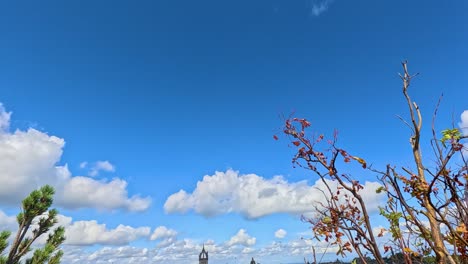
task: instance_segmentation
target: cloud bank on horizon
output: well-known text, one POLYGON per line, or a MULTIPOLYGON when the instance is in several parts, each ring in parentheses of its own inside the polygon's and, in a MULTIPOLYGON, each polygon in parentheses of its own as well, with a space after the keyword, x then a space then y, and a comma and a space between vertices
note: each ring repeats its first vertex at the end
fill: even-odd
MULTIPOLYGON (((190 238, 177 239, 178 231, 164 226, 157 226, 151 233, 151 228, 147 226, 135 227, 120 225, 114 228, 108 228, 107 226, 94 220, 86 221, 75 221, 70 217, 58 214, 58 224, 65 227, 65 234, 67 238, 63 246, 65 254, 62 263, 107 263, 111 261, 116 264, 133 263, 146 263, 150 262, 161 263, 169 261, 176 263, 184 263, 197 260, 197 255, 203 244, 210 254, 210 260, 219 261, 223 259, 249 259, 252 253, 259 257, 265 256, 291 254, 298 256, 310 250, 310 241, 294 239, 281 244, 274 242, 258 248, 253 248, 257 243, 257 238, 249 234, 246 229, 241 229, 225 241, 206 240, 202 241, 190 238), (156 241, 156 247, 139 247, 129 246, 133 241, 142 240, 156 241), (96 245, 105 246, 93 252, 86 250, 88 246, 96 245)), ((0 227, 7 227, 13 231, 17 231, 16 217, 7 215, 0 209, 0 227)), ((46 236, 41 236, 37 242, 39 246, 46 244, 46 236)), ((273 235, 282 236, 287 233, 284 229, 280 229, 273 235)), ((10 236, 10 242, 14 238, 10 236)))

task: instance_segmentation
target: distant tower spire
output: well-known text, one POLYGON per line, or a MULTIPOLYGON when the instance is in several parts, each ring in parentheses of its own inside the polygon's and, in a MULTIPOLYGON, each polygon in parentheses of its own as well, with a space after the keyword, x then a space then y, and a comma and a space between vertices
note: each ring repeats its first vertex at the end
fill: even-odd
POLYGON ((208 253, 206 250, 205 252, 204 243, 203 246, 201 253, 199 255, 199 264, 208 264, 208 253))
POLYGON ((256 264, 256 263, 253 257, 252 258, 252 259, 250 263, 251 264, 256 264))

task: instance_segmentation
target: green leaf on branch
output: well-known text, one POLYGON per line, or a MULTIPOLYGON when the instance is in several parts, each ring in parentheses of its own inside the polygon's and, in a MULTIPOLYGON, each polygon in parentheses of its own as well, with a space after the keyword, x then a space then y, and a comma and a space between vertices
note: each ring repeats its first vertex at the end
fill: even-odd
POLYGON ((461 137, 461 133, 459 129, 455 128, 453 129, 446 129, 441 132, 442 133, 442 137, 441 141, 444 147, 446 147, 445 143, 448 141, 458 141, 461 137))

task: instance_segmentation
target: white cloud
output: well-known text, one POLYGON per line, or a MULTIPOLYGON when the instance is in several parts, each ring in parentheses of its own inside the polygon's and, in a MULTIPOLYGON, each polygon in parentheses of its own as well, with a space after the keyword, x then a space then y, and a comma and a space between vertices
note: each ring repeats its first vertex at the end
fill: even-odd
MULTIPOLYGON (((212 240, 207 240, 203 242, 185 238, 181 240, 176 240, 175 236, 177 232, 166 227, 160 227, 156 228, 152 235, 157 234, 158 239, 174 239, 170 242, 162 246, 160 242, 157 247, 148 249, 128 246, 128 244, 140 238, 149 238, 151 233, 149 227, 140 227, 136 228, 127 226, 120 225, 112 229, 107 228, 105 224, 100 224, 96 221, 72 221, 72 218, 60 215, 58 217, 58 224, 65 227, 65 234, 67 238, 62 248, 65 254, 62 260, 63 264, 74 263, 81 263, 85 264, 98 263, 113 263, 117 264, 136 263, 165 263, 169 262, 179 264, 198 261, 198 254, 201 250, 203 243, 205 248, 210 254, 210 262, 220 262, 236 258, 241 262, 245 262, 249 261, 252 253, 258 251, 253 247, 255 239, 251 237, 243 231, 239 231, 231 240, 236 240, 230 244, 229 241, 221 243, 216 243, 212 240), (94 245, 105 245, 105 247, 94 250, 88 246, 94 245)), ((42 235, 36 245, 43 245, 47 237, 42 235)))
POLYGON ((242 250, 242 254, 249 254, 255 252, 255 249, 247 247, 246 247, 242 250))
MULTIPOLYGON (((463 135, 468 136, 468 110, 465 110, 461 115, 461 122, 459 122, 459 126, 462 131, 463 135)), ((464 155, 468 156, 468 143, 466 143, 464 144, 463 155, 464 155)))
POLYGON ((330 5, 333 1, 334 0, 310 0, 311 5, 311 9, 312 15, 317 16, 318 16, 324 12, 327 11, 330 5))
POLYGON ((384 227, 382 225, 376 226, 372 228, 373 234, 378 237, 379 234, 380 236, 380 233, 383 237, 384 236, 389 233, 388 229, 384 227))
POLYGON ((0 103, 0 130, 2 131, 6 131, 9 129, 10 123, 11 112, 6 112, 6 111, 2 103, 0 103))
POLYGON ((461 115, 461 122, 459 122, 459 127, 461 128, 464 135, 468 135, 468 110, 465 110, 461 115))
POLYGON ((256 241, 256 239, 255 237, 251 237, 244 229, 240 229, 237 234, 232 237, 231 238, 227 243, 227 245, 231 246, 236 245, 242 245, 246 247, 249 247, 255 245, 256 241))
POLYGON ((128 197, 128 193, 126 189, 127 185, 126 181, 117 178, 110 181, 97 181, 88 177, 76 176, 71 178, 63 184, 61 190, 63 190, 62 200, 58 200, 58 204, 62 205, 68 208, 77 209, 75 208, 95 207, 96 203, 99 202, 99 208, 109 210, 119 208, 124 208, 130 211, 143 211, 148 208, 151 202, 150 198, 143 198, 136 196, 128 197))
POLYGON ((135 264, 152 263, 150 259, 150 250, 146 248, 140 248, 128 246, 114 247, 104 247, 92 252, 85 251, 84 249, 77 247, 68 246, 64 246, 63 250, 65 253, 62 259, 62 263, 67 264, 73 263, 86 264, 102 264, 106 263, 123 264, 135 264))
POLYGON ((287 232, 283 229, 278 229, 275 233, 275 237, 278 238, 282 239, 283 238, 286 236, 287 232))
MULTIPOLYGON (((170 263, 178 262, 183 262, 188 263, 198 261, 198 255, 201 251, 202 245, 190 239, 184 239, 171 244, 166 247, 162 248, 157 248, 157 251, 153 253, 151 259, 156 263, 172 262, 170 263)), ((212 262, 214 251, 215 253, 215 246, 205 246, 205 249, 209 252, 210 256, 210 262, 212 262)))
MULTIPOLYGON (((108 181, 103 180, 99 181, 88 177, 73 176, 66 165, 57 165, 60 161, 65 143, 63 139, 47 134, 31 128, 26 131, 17 130, 13 132, 8 131, 11 113, 7 113, 1 104, 0 107, 0 204, 16 205, 33 190, 45 184, 50 184, 56 188, 56 204, 68 208, 75 208, 88 207, 100 209, 122 209, 132 211, 142 211, 148 209, 152 199, 136 196, 128 197, 126 181, 119 179, 108 181)), ((101 164, 101 168, 111 168, 101 164)))
MULTIPOLYGON (((194 191, 190 194, 183 190, 169 196, 164 205, 164 208, 167 213, 182 213, 192 210, 204 216, 212 216, 230 213, 239 213, 248 218, 253 219, 277 213, 303 214, 314 211, 317 202, 324 202, 325 198, 322 193, 316 189, 326 190, 323 182, 319 180, 312 186, 308 185, 306 181, 290 183, 285 180, 280 176, 276 176, 271 179, 266 179, 260 176, 253 174, 240 175, 237 171, 229 170, 225 172, 216 172, 211 176, 204 176, 202 181, 199 181, 194 191)), ((381 200, 382 194, 376 194, 375 190, 381 185, 376 182, 365 182, 363 186, 362 194, 367 206, 370 211, 376 210, 381 200)), ((336 189, 337 183, 333 181, 328 182, 332 189, 336 189)))
POLYGON ((88 163, 89 162, 81 162, 79 166, 82 170, 83 169, 87 167, 88 163))
POLYGON ((10 216, 6 215, 3 211, 0 210, 0 232, 4 230, 8 230, 13 231, 18 229, 18 225, 15 216, 10 216))
MULTIPOLYGON (((83 246, 100 244, 101 245, 126 245, 140 238, 149 238, 151 231, 151 227, 133 227, 120 224, 116 227, 112 229, 107 228, 106 224, 99 224, 96 220, 82 221, 75 221, 70 217, 59 214, 57 217, 57 223, 49 233, 53 231, 57 227, 62 225, 65 229, 65 235, 66 239, 64 243, 66 245, 76 245, 83 246)), ((18 229, 15 216, 7 216, 4 212, 0 210, 0 231, 5 230, 10 230, 12 233, 16 233, 18 229)), ((46 243, 47 238, 47 234, 38 237, 37 244, 41 245, 46 243)), ((31 236, 31 230, 37 227, 37 222, 40 216, 33 221, 32 227, 28 231, 27 236, 31 236)))
MULTIPOLYGON (((127 247, 121 247, 115 248, 105 247, 96 252, 95 252, 88 257, 88 260, 93 261, 97 261, 92 263, 98 263, 99 260, 103 259, 114 259, 119 260, 124 262, 122 263, 149 263, 149 258, 148 254, 149 250, 145 248, 138 248, 126 246, 127 247)), ((114 263, 114 261, 110 262, 110 263, 114 263)), ((109 263, 108 261, 104 263, 109 263)))
MULTIPOLYGON (((169 263, 180 264, 193 262, 194 263, 198 262, 198 254, 201 250, 203 242, 190 239, 183 239, 170 244, 164 247, 150 248, 140 248, 128 246, 118 247, 104 247, 93 252, 88 250, 67 246, 64 249, 65 255, 63 259, 63 264, 74 263, 81 263, 85 264, 98 263, 113 263, 117 264, 138 263, 169 263)), ((319 258, 324 254, 329 254, 330 258, 325 257, 324 260, 332 258, 336 259, 336 251, 338 248, 324 241, 320 242, 315 241, 294 239, 283 243, 273 242, 264 246, 258 247, 250 246, 240 247, 237 245, 230 246, 228 242, 220 243, 216 243, 211 240, 205 241, 205 248, 210 254, 210 263, 222 263, 229 262, 235 259, 239 263, 249 263, 252 257, 257 261, 262 263, 280 261, 284 263, 290 262, 294 259, 301 259, 305 256, 312 254, 312 247, 314 247, 319 258)))
POLYGON ((177 242, 177 238, 175 237, 169 237, 164 239, 163 239, 158 243, 156 247, 159 248, 164 248, 169 246, 172 245, 177 242))
POLYGON ((293 239, 284 243, 278 242, 274 242, 264 247, 259 249, 257 256, 262 257, 271 257, 275 258, 277 256, 310 256, 314 254, 312 248, 314 248, 318 258, 320 259, 324 254, 332 254, 336 259, 337 246, 331 246, 331 243, 324 241, 293 239))
MULTIPOLYGON (((171 263, 180 264, 193 262, 195 264, 198 260, 198 254, 201 250, 201 245, 190 239, 185 239, 164 248, 140 248, 128 246, 118 247, 104 247, 93 252, 89 252, 81 249, 66 247, 64 249, 65 255, 63 259, 63 263, 81 263, 85 264, 98 263, 113 263, 117 264, 138 263, 171 263)), ((237 248, 219 244, 213 244, 208 247, 205 243, 205 247, 210 255, 210 263, 222 263, 231 261, 235 259, 240 263, 249 263, 252 257, 259 262, 273 262, 280 257, 287 256, 291 256, 295 259, 302 259, 303 256, 312 254, 311 249, 311 245, 300 241, 294 240, 284 244, 273 243, 258 249, 251 247, 237 248)), ((330 247, 326 248, 326 243, 316 243, 316 250, 320 257, 325 250, 336 258, 334 254, 336 249, 330 247)))
POLYGON ((65 234, 66 238, 65 244, 72 245, 93 245, 97 244, 104 245, 126 245, 140 238, 147 238, 150 234, 150 227, 140 227, 136 228, 124 225, 119 225, 113 229, 108 229, 105 224, 100 224, 94 220, 89 221, 77 221, 65 226, 66 230, 65 234))
POLYGON ((95 177, 95 176, 99 175, 100 170, 101 171, 110 172, 115 172, 115 166, 108 161, 97 161, 91 169, 89 173, 89 176, 95 177))
POLYGON ((163 238, 173 237, 177 235, 177 233, 176 231, 172 229, 168 229, 168 228, 164 226, 160 226, 155 229, 150 238, 150 240, 162 239, 163 238))

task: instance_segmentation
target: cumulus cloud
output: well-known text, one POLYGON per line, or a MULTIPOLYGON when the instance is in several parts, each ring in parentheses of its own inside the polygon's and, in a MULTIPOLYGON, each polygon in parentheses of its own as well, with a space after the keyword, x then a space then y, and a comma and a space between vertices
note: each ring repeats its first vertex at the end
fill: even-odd
POLYGON ((15 216, 10 216, 6 215, 3 211, 0 210, 0 231, 7 230, 16 230, 18 227, 17 223, 16 218, 15 216))
POLYGON ((150 240, 159 240, 159 242, 157 245, 158 248, 163 248, 173 244, 177 241, 177 231, 168 228, 164 226, 158 226, 153 232, 150 237, 150 240))
POLYGON ((111 172, 115 172, 115 166, 108 161, 97 161, 90 170, 89 175, 90 176, 94 177, 98 175, 100 171, 111 172))
MULTIPOLYGON (((28 194, 34 189, 46 184, 50 184, 56 188, 56 204, 68 208, 77 208, 88 207, 100 209, 122 209, 132 211, 142 211, 147 209, 152 201, 149 197, 143 198, 136 196, 129 197, 127 190, 127 182, 121 179, 105 180, 98 181, 89 177, 73 176, 66 165, 58 165, 62 155, 65 141, 59 137, 46 135, 47 134, 31 128, 26 131, 17 130, 13 132, 8 131, 11 113, 7 113, 0 104, 0 204, 16 205, 28 194)), ((109 164, 102 163, 99 168, 110 169, 109 164)))
MULTIPOLYGON (((190 210, 194 210, 195 212, 208 217, 222 214, 233 213, 238 213, 250 219, 253 219, 277 213, 302 214, 313 212, 318 202, 324 202, 325 198, 322 193, 317 189, 325 190, 325 184, 319 179, 315 184, 311 186, 304 181, 289 183, 280 176, 276 176, 271 179, 266 179, 260 176, 253 174, 240 175, 237 171, 228 170, 225 172, 216 172, 211 176, 204 176, 202 181, 199 181, 194 191, 190 194, 183 190, 169 196, 164 205, 164 208, 167 213, 184 213, 190 210)), ((367 206, 369 210, 376 210, 381 200, 382 194, 376 194, 375 190, 381 185, 376 182, 365 182, 362 194, 367 206)), ((331 181, 327 182, 331 187, 336 189, 338 183, 331 181)))
POLYGON ((74 208, 95 207, 97 202, 100 209, 105 209, 109 210, 119 208, 124 208, 130 211, 142 211, 146 210, 151 202, 150 198, 143 198, 136 196, 128 197, 127 186, 127 182, 120 179, 114 179, 111 181, 97 181, 88 177, 76 176, 70 178, 62 187, 62 200, 58 200, 58 204, 62 205, 68 208, 74 208))
POLYGON ((110 263, 119 264, 133 264, 152 263, 150 257, 150 250, 146 248, 140 248, 128 246, 114 247, 104 247, 100 249, 93 252, 86 251, 81 248, 67 246, 63 246, 63 250, 65 253, 62 259, 62 263, 98 264, 110 263))
POLYGON ((108 229, 105 224, 100 224, 94 220, 89 221, 78 221, 65 225, 65 233, 66 239, 65 244, 72 245, 93 245, 97 244, 104 245, 126 245, 140 238, 147 238, 150 234, 150 227, 140 227, 136 228, 124 225, 118 225, 116 228, 108 229))
POLYGON ((461 122, 459 122, 459 127, 461 128, 464 135, 468 135, 468 110, 465 110, 461 115, 461 122))
POLYGON ((153 232, 150 238, 150 240, 154 240, 167 238, 174 237, 178 234, 177 233, 176 231, 172 229, 168 229, 167 227, 163 226, 158 226, 153 232))
POLYGON ((287 232, 283 229, 278 229, 275 233, 275 237, 278 238, 282 239, 283 238, 286 236, 287 232))
POLYGON ((0 103, 0 130, 2 131, 6 131, 9 129, 10 123, 11 112, 6 112, 6 111, 2 103, 0 103))
POLYGON ((256 241, 256 239, 255 237, 251 237, 244 229, 240 229, 237 234, 232 237, 231 238, 227 243, 227 245, 231 246, 236 245, 242 245, 246 247, 249 247, 255 245, 256 241))
MULTIPOLYGON (((149 238, 151 231, 151 227, 133 227, 121 224, 114 228, 109 228, 104 224, 100 224, 95 220, 79 221, 75 221, 70 217, 59 214, 57 217, 57 224, 54 226, 63 226, 65 229, 65 235, 66 239, 64 243, 66 245, 82 246, 95 245, 126 245, 141 238, 149 238)), ((0 210, 0 230, 9 230, 15 233, 18 229, 15 216, 9 216, 0 210)), ((28 231, 27 236, 32 236, 31 230, 37 227, 37 223, 39 218, 47 216, 45 215, 36 218, 33 222, 32 227, 28 231)), ((47 239, 47 233, 37 239, 37 244, 45 244, 47 239)), ((53 231, 54 230, 50 230, 49 233, 53 231)))

